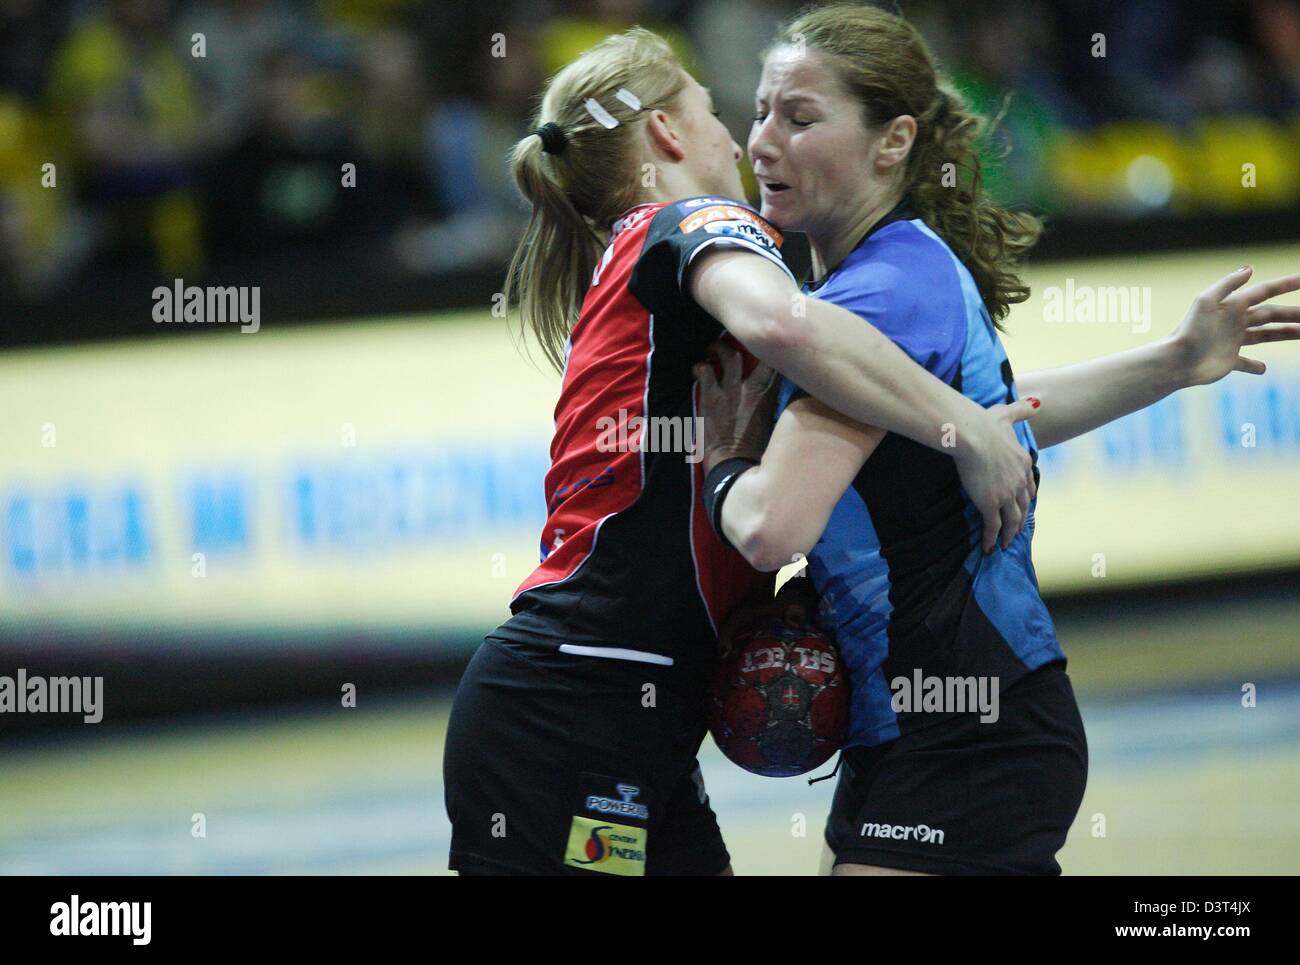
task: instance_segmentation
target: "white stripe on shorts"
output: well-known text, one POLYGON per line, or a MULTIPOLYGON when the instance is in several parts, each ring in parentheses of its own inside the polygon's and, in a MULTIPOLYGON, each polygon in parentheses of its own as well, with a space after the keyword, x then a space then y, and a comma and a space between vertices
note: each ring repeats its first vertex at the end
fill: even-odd
POLYGON ((657 654, 635 650, 619 648, 597 647, 575 645, 566 643, 559 646, 558 651, 577 655, 634 661, 666 666, 670 666, 674 663, 673 658, 657 654))

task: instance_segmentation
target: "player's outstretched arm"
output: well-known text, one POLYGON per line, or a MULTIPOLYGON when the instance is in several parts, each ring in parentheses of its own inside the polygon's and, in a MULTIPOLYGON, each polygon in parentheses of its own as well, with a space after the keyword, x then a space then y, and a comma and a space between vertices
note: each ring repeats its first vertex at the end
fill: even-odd
POLYGON ((1300 289, 1300 274, 1243 287, 1252 275, 1251 267, 1243 267, 1215 283, 1196 298, 1177 330, 1161 341, 1066 367, 1030 373, 1016 378, 1018 389, 1043 401, 1043 411, 1033 422, 1034 435, 1042 448, 1055 445, 1146 407, 1182 388, 1211 383, 1234 371, 1264 374, 1264 363, 1240 355, 1242 347, 1266 342, 1300 340, 1300 306, 1263 304, 1270 298, 1300 289))
MULTIPOLYGON (((1007 420, 997 418, 920 367, 883 334, 846 309, 803 295, 786 272, 762 257, 742 251, 724 249, 703 254, 689 277, 690 295, 760 359, 799 384, 808 393, 855 422, 898 433, 954 457, 963 485, 985 521, 984 550, 990 551, 999 541, 1008 546, 1021 527, 1035 488, 1030 459, 1007 420)), ((1023 419, 1034 412, 1027 403, 1018 414, 1023 419)))

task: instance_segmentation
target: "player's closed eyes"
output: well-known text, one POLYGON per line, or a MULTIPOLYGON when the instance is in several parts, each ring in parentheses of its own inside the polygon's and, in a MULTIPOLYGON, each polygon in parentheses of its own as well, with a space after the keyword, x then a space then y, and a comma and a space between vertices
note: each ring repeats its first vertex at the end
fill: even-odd
MULTIPOLYGON (((791 118, 790 123, 799 128, 807 128, 814 122, 810 120, 802 120, 791 118)), ((753 118, 754 123, 760 124, 767 119, 767 115, 757 111, 753 118)))

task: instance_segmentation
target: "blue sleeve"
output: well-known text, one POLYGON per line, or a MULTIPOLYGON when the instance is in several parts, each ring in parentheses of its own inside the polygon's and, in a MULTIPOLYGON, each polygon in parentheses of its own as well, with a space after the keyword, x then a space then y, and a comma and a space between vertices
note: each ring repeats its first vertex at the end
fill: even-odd
POLYGON ((967 325, 966 313, 959 279, 948 265, 918 266, 918 271, 909 271, 894 261, 872 260, 850 266, 833 277, 816 293, 817 297, 852 311, 886 335, 916 362, 950 385, 959 372, 967 325), (952 284, 934 284, 937 267, 940 276, 952 274, 952 284))

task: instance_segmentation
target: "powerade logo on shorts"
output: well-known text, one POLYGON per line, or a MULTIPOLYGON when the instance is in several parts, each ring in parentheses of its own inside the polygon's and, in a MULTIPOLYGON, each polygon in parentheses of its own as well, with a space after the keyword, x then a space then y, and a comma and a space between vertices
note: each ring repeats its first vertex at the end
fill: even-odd
POLYGON ((623 876, 645 876, 647 829, 603 822, 580 816, 574 816, 564 860, 565 865, 592 871, 623 876))
POLYGON ((870 822, 862 824, 861 837, 887 838, 897 840, 908 840, 939 845, 944 843, 945 832, 941 829, 932 828, 927 825, 905 826, 870 822))
POLYGON ((648 806, 633 801, 640 793, 640 788, 631 785, 619 784, 615 788, 622 800, 596 795, 589 795, 584 803, 587 810, 602 813, 634 818, 645 821, 649 818, 648 806))

